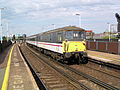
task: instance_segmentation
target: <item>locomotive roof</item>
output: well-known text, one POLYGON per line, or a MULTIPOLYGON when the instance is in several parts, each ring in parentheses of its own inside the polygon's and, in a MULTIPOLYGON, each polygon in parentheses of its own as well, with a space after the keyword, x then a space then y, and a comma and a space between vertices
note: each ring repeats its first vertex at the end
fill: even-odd
POLYGON ((27 37, 29 38, 33 38, 37 36, 38 35, 45 34, 49 33, 54 32, 67 31, 84 31, 86 30, 75 26, 68 26, 66 27, 60 28, 52 30, 51 30, 37 34, 30 36, 27 37))
POLYGON ((72 26, 69 26, 65 27, 52 30, 46 32, 42 32, 45 33, 58 32, 61 31, 86 31, 83 29, 78 27, 72 26))

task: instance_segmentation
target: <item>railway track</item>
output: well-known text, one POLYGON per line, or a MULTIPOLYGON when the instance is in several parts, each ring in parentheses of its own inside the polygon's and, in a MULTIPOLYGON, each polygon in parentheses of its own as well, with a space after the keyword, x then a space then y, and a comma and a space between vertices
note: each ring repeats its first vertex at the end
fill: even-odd
POLYGON ((73 78, 72 78, 68 75, 67 75, 63 72, 60 70, 56 68, 55 69, 53 65, 49 65, 42 61, 40 57, 39 59, 35 54, 31 52, 27 49, 24 48, 24 51, 23 48, 21 48, 23 53, 25 56, 28 61, 29 59, 29 64, 30 62, 33 68, 34 68, 37 73, 37 74, 41 80, 45 83, 46 88, 49 90, 79 90, 81 89, 86 90, 90 90, 89 88, 82 84, 78 82, 73 78), (33 62, 33 57, 35 61, 36 59, 36 61, 33 62), (28 53, 25 53, 26 52, 28 53))
POLYGON ((90 58, 88 60, 91 62, 101 65, 109 67, 115 69, 120 70, 120 65, 113 64, 108 62, 101 61, 90 58))
POLYGON ((29 62, 23 53, 23 52, 20 47, 21 46, 18 46, 21 53, 21 54, 26 62, 28 66, 29 67, 32 74, 40 90, 47 90, 47 87, 46 89, 45 85, 38 75, 34 68, 33 67, 29 62))
POLYGON ((103 87, 107 89, 113 89, 117 88, 115 89, 119 88, 120 90, 120 77, 117 75, 113 75, 106 72, 95 69, 87 66, 83 66, 73 65, 74 66, 70 66, 74 72, 76 69, 78 74, 79 73, 80 74, 78 75, 82 75, 86 77, 90 80, 96 83, 97 84, 98 84, 103 87), (82 70, 82 73, 80 73, 78 72, 81 72, 82 70))
MULTIPOLYGON (((93 73, 97 73, 98 75, 98 72, 102 73, 102 75, 107 75, 114 78, 115 81, 115 78, 119 79, 120 82, 120 76, 119 78, 120 74, 119 70, 114 69, 104 66, 98 64, 92 63, 94 62, 90 62, 86 65, 84 65, 84 67, 89 69, 89 73, 90 72, 96 71, 93 73)), ((83 67, 78 67, 81 68, 83 67)), ((74 66, 73 65, 73 67, 74 67, 74 66)), ((120 86, 120 85, 119 84, 119 86, 120 86)))
MULTIPOLYGON (((39 54, 30 49, 32 53, 33 55, 34 53, 34 56, 40 59, 41 59, 51 67, 53 68, 67 78, 71 79, 70 80, 69 82, 73 81, 72 82, 73 85, 73 82, 75 86, 79 87, 80 90, 81 88, 88 89, 93 89, 91 90, 95 89, 93 90, 100 89, 104 89, 102 90, 106 89, 119 90, 119 89, 113 86, 111 86, 111 85, 101 81, 87 74, 75 69, 74 67, 69 67, 71 66, 60 64, 62 63, 55 62, 55 60, 51 61, 50 62, 50 58, 48 63, 48 60, 44 60, 44 59, 42 55, 41 57, 39 54)), ((45 56, 44 57, 45 57, 47 58, 49 57, 45 56)), ((78 89, 77 87, 76 89, 78 89)), ((43 76, 44 78, 44 75, 43 76)))
POLYGON ((66 68, 74 72, 75 73, 79 74, 79 75, 84 77, 90 80, 91 81, 92 81, 97 84, 107 89, 117 90, 118 89, 119 90, 120 88, 120 77, 119 76, 120 74, 113 72, 118 75, 109 74, 111 73, 109 72, 99 70, 94 67, 86 65, 70 65, 72 66, 68 65, 70 66, 66 65, 66 66, 60 63, 56 62, 57 63, 66 68), (107 80, 104 79, 108 78, 107 79, 107 80), (97 73, 97 77, 96 75, 97 73))

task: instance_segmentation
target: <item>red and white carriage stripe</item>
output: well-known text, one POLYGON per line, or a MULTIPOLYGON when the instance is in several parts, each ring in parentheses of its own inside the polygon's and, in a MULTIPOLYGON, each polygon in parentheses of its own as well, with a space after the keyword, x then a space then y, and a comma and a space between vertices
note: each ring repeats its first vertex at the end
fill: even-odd
POLYGON ((38 47, 42 48, 53 51, 58 53, 62 53, 60 54, 64 53, 62 51, 62 44, 58 43, 51 43, 45 42, 31 41, 27 41, 27 43, 32 44, 38 47))

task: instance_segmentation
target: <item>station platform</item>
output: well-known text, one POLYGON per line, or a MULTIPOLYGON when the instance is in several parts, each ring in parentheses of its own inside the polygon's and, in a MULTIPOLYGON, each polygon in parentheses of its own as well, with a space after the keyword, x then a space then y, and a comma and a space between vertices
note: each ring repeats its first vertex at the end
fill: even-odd
MULTIPOLYGON (((14 44, 16 45, 13 45, 9 51, 7 56, 6 57, 4 61, 7 62, 4 66, 4 67, 0 67, 0 90, 39 90, 39 89, 34 79, 30 70, 22 56, 19 50, 18 45, 19 44, 14 44)), ((1 66, 1 63, 0 65, 1 66)))
POLYGON ((113 54, 101 52, 95 51, 87 50, 88 56, 89 57, 93 59, 105 62, 111 63, 116 65, 120 65, 120 55, 113 54))

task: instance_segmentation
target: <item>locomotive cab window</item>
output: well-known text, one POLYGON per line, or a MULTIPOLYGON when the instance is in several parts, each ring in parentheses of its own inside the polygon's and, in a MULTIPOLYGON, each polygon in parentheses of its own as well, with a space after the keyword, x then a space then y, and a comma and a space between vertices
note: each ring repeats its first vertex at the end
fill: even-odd
POLYGON ((85 39, 85 32, 79 32, 79 38, 84 39, 85 39))
POLYGON ((73 34, 74 40, 81 40, 85 39, 85 32, 81 31, 74 31, 73 34))
POLYGON ((71 40, 73 39, 73 31, 67 31, 66 34, 66 39, 71 40))

